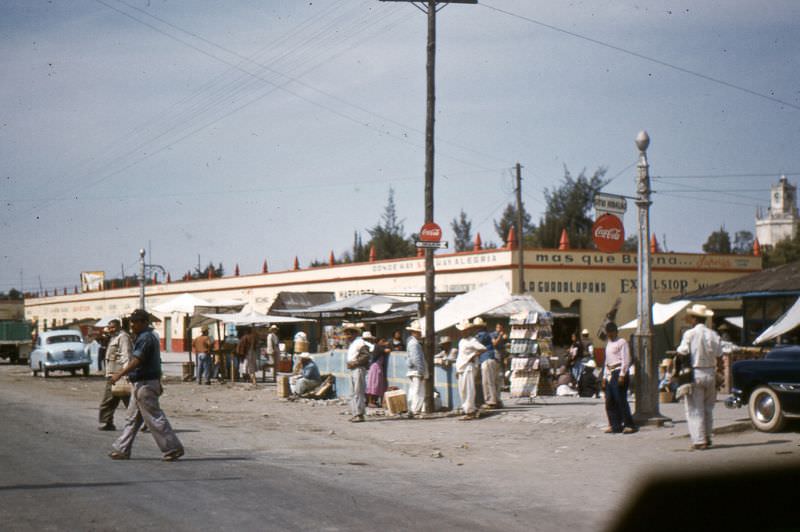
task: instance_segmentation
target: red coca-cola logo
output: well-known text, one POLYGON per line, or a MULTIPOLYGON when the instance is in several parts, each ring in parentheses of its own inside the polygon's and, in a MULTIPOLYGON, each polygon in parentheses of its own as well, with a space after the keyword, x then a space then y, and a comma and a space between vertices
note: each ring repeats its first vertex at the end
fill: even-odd
POLYGON ((420 241, 427 242, 437 242, 441 241, 442 231, 440 227, 435 223, 431 222, 423 225, 420 230, 419 237, 420 241))
POLYGON ((592 229, 593 241, 598 250, 608 253, 620 251, 624 243, 625 237, 623 224, 618 216, 607 213, 599 217, 594 224, 592 229))

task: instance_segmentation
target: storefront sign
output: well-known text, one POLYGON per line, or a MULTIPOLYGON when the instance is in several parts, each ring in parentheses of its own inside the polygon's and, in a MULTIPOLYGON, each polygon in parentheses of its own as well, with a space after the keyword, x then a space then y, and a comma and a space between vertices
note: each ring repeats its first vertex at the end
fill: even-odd
POLYGON ((624 196, 602 193, 596 193, 594 197, 594 204, 595 210, 598 216, 607 213, 617 214, 621 215, 625 213, 627 209, 627 202, 624 196))
POLYGON ((608 253, 613 253, 619 251, 622 247, 624 243, 624 228, 621 219, 613 214, 604 214, 595 221, 592 229, 593 241, 598 250, 608 253))

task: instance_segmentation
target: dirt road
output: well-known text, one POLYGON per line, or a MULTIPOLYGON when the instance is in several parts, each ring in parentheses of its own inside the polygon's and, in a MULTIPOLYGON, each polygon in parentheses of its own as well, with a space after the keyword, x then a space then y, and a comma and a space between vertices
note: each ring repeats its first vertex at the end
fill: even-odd
MULTIPOLYGON (((65 516, 89 529, 104 529, 103 498, 130 492, 134 486, 101 487, 102 479, 138 475, 140 482, 180 478, 181 498, 160 486, 160 497, 135 500, 144 507, 150 504, 169 527, 179 529, 215 529, 235 522, 243 529, 283 529, 372 530, 378 526, 391 530, 557 530, 600 530, 613 520, 640 481, 649 473, 683 468, 703 471, 754 463, 770 465, 797 463, 800 453, 798 433, 764 434, 747 430, 715 435, 713 450, 690 452, 680 405, 665 405, 661 410, 676 422, 671 428, 644 428, 634 435, 604 435, 605 415, 601 400, 553 397, 534 404, 506 402, 507 408, 477 421, 463 422, 450 415, 421 420, 396 419, 372 410, 365 423, 351 425, 345 401, 293 402, 277 399, 273 385, 200 385, 167 381, 161 403, 187 450, 187 456, 176 464, 161 464, 157 447, 147 433, 138 436, 131 462, 111 462, 105 455, 117 433, 97 432, 97 407, 104 382, 98 377, 58 376, 48 379, 30 377, 24 367, 0 365, 0 446, 0 489, 6 501, 0 510, 1 522, 18 524, 18 529, 40 528, 65 529, 65 516), (62 507, 47 512, 30 503, 40 496, 88 505, 94 499, 100 500, 96 513, 75 514, 62 507), (215 477, 221 489, 207 487, 215 477), (67 454, 47 451, 65 447, 67 454)), ((720 425, 735 426, 745 411, 731 412, 718 403, 720 425)), ((119 530, 144 523, 130 516, 119 530)), ((121 410, 117 415, 117 426, 124 424, 121 410)), ((135 486, 138 497, 147 484, 135 486)))

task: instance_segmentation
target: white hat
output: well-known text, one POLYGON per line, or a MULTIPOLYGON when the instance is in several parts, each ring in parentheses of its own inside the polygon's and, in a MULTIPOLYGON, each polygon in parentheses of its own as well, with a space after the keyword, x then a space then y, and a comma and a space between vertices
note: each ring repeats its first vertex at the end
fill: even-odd
POLYGON ((457 329, 463 331, 468 330, 473 328, 484 327, 485 323, 482 318, 476 317, 473 321, 465 320, 462 321, 458 324, 456 326, 457 329))
POLYGON ((699 304, 693 304, 686 312, 690 315, 705 318, 713 316, 714 312, 706 307, 705 305, 699 304))
POLYGON ((367 330, 362 333, 361 337, 366 340, 372 340, 376 339, 375 336, 372 335, 371 331, 367 330))
POLYGON ((588 336, 589 334, 589 333, 588 329, 584 329, 581 331, 581 335, 584 336, 588 336))
POLYGON ((422 332, 422 325, 420 321, 421 320, 415 319, 406 327, 405 328, 406 330, 418 332, 422 332))
POLYGON ((307 352, 302 352, 304 353, 298 354, 299 358, 304 359, 312 360, 312 359, 311 355, 307 352))
POLYGON ((440 337, 438 343, 440 345, 447 343, 452 343, 452 341, 450 337, 446 335, 444 335, 440 337))

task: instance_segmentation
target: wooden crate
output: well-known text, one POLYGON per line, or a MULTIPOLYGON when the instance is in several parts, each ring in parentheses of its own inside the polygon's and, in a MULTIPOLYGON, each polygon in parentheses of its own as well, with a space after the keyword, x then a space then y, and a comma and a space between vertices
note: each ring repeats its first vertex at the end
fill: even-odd
POLYGON ((407 411, 407 405, 406 394, 404 390, 393 390, 385 392, 383 399, 384 408, 386 409, 388 414, 398 414, 407 411))

